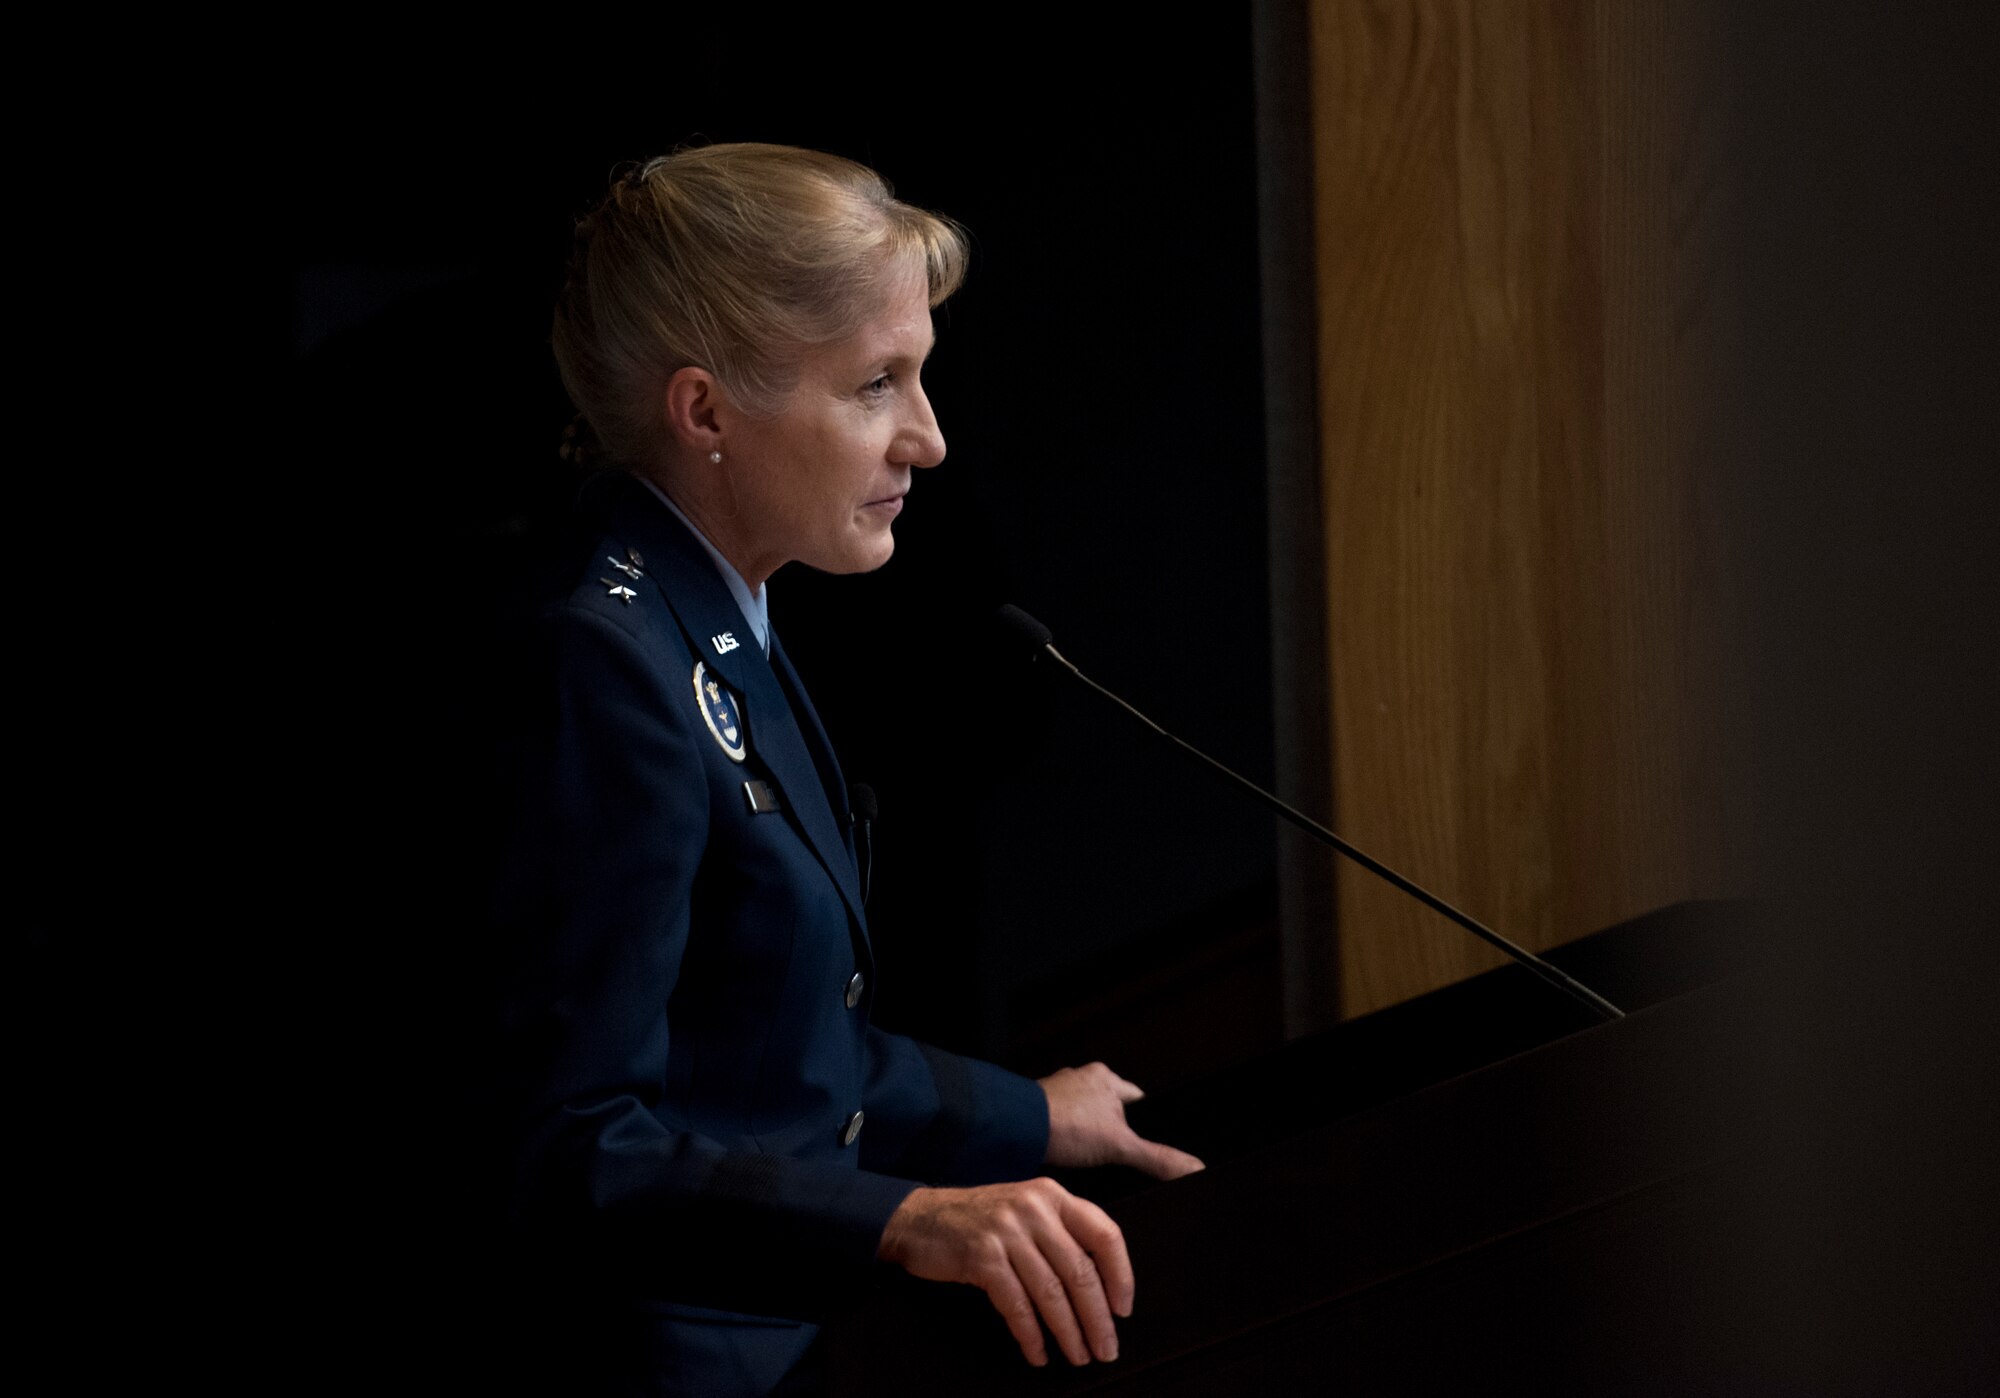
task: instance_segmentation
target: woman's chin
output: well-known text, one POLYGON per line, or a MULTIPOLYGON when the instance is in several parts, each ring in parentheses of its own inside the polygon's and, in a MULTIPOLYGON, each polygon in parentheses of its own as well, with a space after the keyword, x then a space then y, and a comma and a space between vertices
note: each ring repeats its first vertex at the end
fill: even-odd
POLYGON ((893 537, 885 528, 877 546, 870 552, 867 560, 854 570, 858 572, 874 571, 887 563, 893 555, 895 545, 893 537))
POLYGON ((864 534, 849 539, 838 550, 830 550, 824 559, 807 559, 808 564, 820 571, 833 574, 854 574, 874 571, 888 562, 894 551, 894 537, 885 526, 877 533, 864 534))

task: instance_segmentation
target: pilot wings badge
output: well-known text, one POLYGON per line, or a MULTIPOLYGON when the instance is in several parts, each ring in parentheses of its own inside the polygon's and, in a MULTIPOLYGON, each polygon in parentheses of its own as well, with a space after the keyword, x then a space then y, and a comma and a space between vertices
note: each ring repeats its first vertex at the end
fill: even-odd
POLYGON ((693 687, 698 706, 710 731, 723 751, 733 762, 743 762, 747 754, 747 738, 739 701, 724 684, 706 672, 705 663, 697 661, 693 673, 693 687))

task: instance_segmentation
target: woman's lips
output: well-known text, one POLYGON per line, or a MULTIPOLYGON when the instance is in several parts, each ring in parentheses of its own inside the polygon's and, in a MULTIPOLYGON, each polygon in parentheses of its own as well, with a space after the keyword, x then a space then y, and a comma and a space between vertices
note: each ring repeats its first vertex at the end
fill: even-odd
POLYGON ((882 511, 893 515, 901 512, 903 501, 903 494, 897 494, 868 502, 864 508, 873 511, 882 511))

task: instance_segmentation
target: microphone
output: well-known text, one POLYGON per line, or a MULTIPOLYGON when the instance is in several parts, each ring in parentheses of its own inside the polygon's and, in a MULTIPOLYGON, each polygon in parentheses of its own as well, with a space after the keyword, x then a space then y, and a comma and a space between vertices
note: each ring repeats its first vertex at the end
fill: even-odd
POLYGON ((869 895, 872 869, 872 825, 879 813, 876 795, 868 784, 856 782, 849 786, 850 806, 850 821, 856 831, 856 849, 862 900, 865 906, 869 895))
POLYGON ((1053 634, 1045 625, 1016 605, 1004 604, 996 612, 996 622, 1007 636, 1031 652, 1038 652, 1046 647, 1053 653, 1052 640, 1053 634))
POLYGON ((1034 657, 1048 656, 1079 681, 1119 707, 1149 729, 1235 784, 1272 810, 1395 887, 1484 940, 1550 984, 1585 1004, 1606 1021, 1624 1018, 1624 1012, 1580 982, 1357 848, 1335 833, 1160 726, 1117 695, 1090 679, 1054 648, 1051 630, 1020 608, 1009 603, 999 608, 996 620, 1006 639, 1034 657))

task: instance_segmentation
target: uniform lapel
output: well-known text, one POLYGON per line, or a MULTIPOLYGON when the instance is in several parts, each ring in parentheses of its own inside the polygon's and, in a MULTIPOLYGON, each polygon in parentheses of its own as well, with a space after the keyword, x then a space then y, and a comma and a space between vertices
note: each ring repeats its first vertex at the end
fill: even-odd
MULTIPOLYGON (((641 568, 657 585, 699 660, 740 698, 748 746, 746 766, 762 766, 774 781, 813 852, 845 900, 865 952, 867 940, 855 862, 800 724, 808 724, 822 745, 826 737, 787 663, 787 679, 802 699, 798 716, 711 558, 685 526, 636 482, 617 482, 623 488, 613 515, 613 529, 642 556, 641 568)), ((690 673, 687 702, 696 703, 690 673)))
POLYGON ((779 640, 773 631, 770 660, 824 783, 826 794, 850 862, 856 864, 851 820, 846 817, 849 806, 845 781, 832 744, 796 670, 779 640))
POLYGON ((761 736, 761 751, 791 808, 795 811, 814 851, 840 890, 865 938, 865 925, 855 864, 802 731, 800 722, 818 724, 808 705, 800 715, 787 700, 772 666, 758 654, 740 668, 748 672, 749 687, 744 694, 751 711, 751 736, 754 743, 761 736), (768 716, 759 724, 759 713, 768 716))

